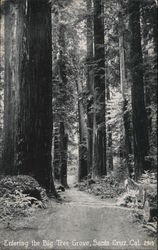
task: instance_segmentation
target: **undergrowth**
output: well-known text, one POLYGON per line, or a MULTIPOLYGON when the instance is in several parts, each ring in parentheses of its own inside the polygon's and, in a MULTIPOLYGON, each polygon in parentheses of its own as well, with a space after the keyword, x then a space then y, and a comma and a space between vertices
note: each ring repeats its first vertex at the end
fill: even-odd
POLYGON ((9 220, 15 217, 22 216, 27 216, 29 215, 37 209, 40 208, 46 208, 48 199, 46 193, 46 191, 42 188, 40 186, 37 181, 33 178, 29 176, 25 175, 20 175, 18 176, 7 176, 1 179, 0 182, 0 221, 2 222, 6 220, 6 219, 9 220))
POLYGON ((119 181, 115 176, 109 175, 110 176, 105 176, 101 178, 98 178, 94 180, 93 179, 87 180, 83 180, 83 181, 79 183, 79 190, 88 192, 89 193, 93 194, 100 197, 102 199, 112 198, 117 197, 121 194, 125 192, 125 187, 124 189, 123 183, 119 182, 119 181))

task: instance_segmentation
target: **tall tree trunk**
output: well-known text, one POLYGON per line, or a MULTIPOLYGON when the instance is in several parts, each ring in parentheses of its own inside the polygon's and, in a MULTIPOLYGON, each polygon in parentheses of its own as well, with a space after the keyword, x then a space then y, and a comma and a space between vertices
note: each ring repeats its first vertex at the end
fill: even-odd
POLYGON ((25 6, 24 3, 16 2, 7 2, 5 8, 5 68, 5 74, 4 107, 4 137, 3 160, 3 169, 6 174, 16 174, 18 170, 17 167, 17 157, 18 155, 16 150, 17 146, 17 136, 18 132, 17 123, 17 117, 19 110, 19 87, 20 83, 19 74, 20 68, 19 66, 21 62, 19 56, 21 53, 20 49, 22 46, 23 42, 24 24, 23 26, 24 18, 24 10, 25 6))
POLYGON ((54 173, 55 179, 59 180, 63 186, 68 187, 67 180, 67 165, 68 135, 65 131, 66 124, 67 118, 66 110, 65 108, 67 100, 67 88, 68 80, 67 75, 67 71, 66 44, 66 31, 67 33, 66 27, 63 23, 59 21, 59 13, 57 14, 56 12, 55 16, 54 21, 56 21, 56 28, 55 30, 59 29, 59 35, 58 32, 53 43, 54 47, 54 48, 59 49, 59 56, 58 54, 58 50, 56 50, 54 54, 54 58, 56 58, 54 61, 54 77, 56 78, 56 82, 54 85, 54 89, 56 89, 56 93, 54 95, 55 102, 56 106, 56 110, 54 110, 54 118, 56 122, 56 125, 54 141, 54 159, 53 163, 54 169, 54 173))
MULTIPOLYGON (((107 126, 107 163, 106 161, 107 166, 107 170, 112 171, 113 169, 113 156, 112 141, 112 131, 111 126, 109 123, 107 126)), ((108 80, 107 81, 107 102, 110 101, 111 98, 110 93, 110 88, 108 80)), ((110 111, 109 114, 107 110, 108 118, 109 121, 111 118, 110 111)))
POLYGON ((158 9, 158 1, 157 0, 155 1, 156 5, 154 5, 153 9, 152 7, 153 12, 153 16, 152 14, 153 20, 153 35, 154 39, 155 49, 156 56, 157 56, 158 48, 158 41, 157 34, 157 30, 158 22, 157 24, 158 9))
POLYGON ((128 101, 126 97, 127 81, 125 71, 125 60, 124 41, 124 26, 123 15, 122 10, 119 15, 119 45, 120 63, 120 82, 122 95, 123 101, 123 105, 122 109, 123 113, 124 134, 125 139, 124 142, 124 147, 123 151, 125 152, 126 163, 128 167, 128 173, 130 177, 132 177, 131 175, 133 170, 132 169, 130 161, 130 156, 132 153, 132 149, 130 131, 130 114, 128 108, 128 101))
POLYGON ((66 133, 65 132, 64 122, 60 122, 60 177, 61 183, 64 187, 68 188, 67 179, 67 166, 68 150, 68 134, 66 133))
POLYGON ((143 72, 142 51, 141 44, 140 21, 140 2, 136 0, 129 0, 129 25, 131 33, 130 46, 131 69, 132 83, 132 98, 133 120, 133 126, 134 148, 134 157, 135 173, 135 177, 138 178, 143 172, 145 165, 145 157, 148 151, 148 138, 147 123, 147 119, 144 101, 144 93, 143 72))
POLYGON ((88 94, 87 101, 87 139, 88 143, 87 160, 87 170, 90 175, 92 172, 92 168, 93 162, 92 164, 93 158, 93 111, 94 91, 94 79, 93 64, 92 66, 93 60, 93 27, 92 8, 92 0, 87 0, 87 45, 87 90, 88 94))
POLYGON ((68 82, 67 77, 66 56, 66 30, 66 26, 62 24, 60 24, 59 31, 59 43, 60 49, 59 68, 59 78, 60 76, 59 85, 60 96, 59 99, 59 106, 61 103, 61 106, 59 118, 59 131, 60 137, 59 135, 60 149, 60 153, 59 151, 60 157, 60 166, 59 164, 60 170, 60 178, 61 184, 65 186, 66 187, 68 187, 67 180, 67 160, 68 140, 68 134, 65 133, 65 127, 66 123, 65 122, 66 114, 64 105, 66 105, 67 93, 67 86, 68 82))
POLYGON ((9 12, 6 16, 6 80, 5 103, 6 107, 5 114, 5 148, 9 149, 4 151, 4 159, 10 158, 9 162, 7 162, 6 173, 17 174, 29 174, 36 178, 41 185, 49 192, 56 194, 52 177, 51 158, 52 134, 52 70, 51 17, 51 7, 49 1, 45 0, 41 0, 35 1, 29 0, 27 1, 17 1, 9 3, 9 12), (10 35, 10 29, 12 29, 12 35, 10 35), (19 13, 17 18, 17 12, 19 13), (14 23, 12 20, 14 17, 14 23))
POLYGON ((80 182, 84 177, 86 177, 88 172, 87 169, 87 135, 86 124, 84 114, 84 109, 82 97, 82 87, 78 79, 76 82, 78 94, 78 104, 79 122, 79 171, 78 178, 80 182))
POLYGON ((152 131, 154 127, 153 120, 153 109, 150 107, 155 103, 156 105, 157 101, 156 89, 157 87, 157 35, 157 10, 155 0, 152 0, 150 3, 145 1, 141 2, 141 25, 142 31, 141 29, 142 34, 143 52, 144 73, 144 77, 145 99, 145 103, 147 112, 148 124, 148 129, 150 141, 151 144, 152 142, 152 131), (151 45, 149 49, 148 48, 149 41, 153 46, 153 51, 148 52, 151 48, 151 45))
POLYGON ((96 119, 96 124, 93 124, 94 129, 93 133, 95 133, 95 139, 94 143, 95 151, 94 171, 96 175, 100 176, 106 174, 106 149, 105 122, 105 66, 104 39, 104 17, 103 19, 104 10, 103 1, 101 0, 95 0, 94 3, 94 43, 95 59, 94 82, 94 90, 95 92, 94 97, 95 115, 96 119))
POLYGON ((0 174, 3 170, 2 165, 2 150, 3 142, 2 144, 3 138, 3 126, 4 120, 3 122, 4 110, 4 78, 4 73, 3 75, 4 69, 4 15, 0 13, 0 58, 1 56, 0 63, 0 174))
POLYGON ((59 122, 55 122, 54 135, 54 150, 53 154, 54 152, 53 163, 54 177, 56 180, 60 180, 60 135, 59 126, 59 122))

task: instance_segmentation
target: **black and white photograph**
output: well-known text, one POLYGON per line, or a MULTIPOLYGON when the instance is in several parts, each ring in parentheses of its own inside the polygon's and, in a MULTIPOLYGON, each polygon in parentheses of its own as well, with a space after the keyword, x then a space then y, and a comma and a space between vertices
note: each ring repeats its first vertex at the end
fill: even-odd
POLYGON ((0 0, 0 250, 157 250, 157 222, 158 218, 157 201, 157 113, 158 99, 157 76, 158 69, 157 64, 157 28, 158 0, 0 0))

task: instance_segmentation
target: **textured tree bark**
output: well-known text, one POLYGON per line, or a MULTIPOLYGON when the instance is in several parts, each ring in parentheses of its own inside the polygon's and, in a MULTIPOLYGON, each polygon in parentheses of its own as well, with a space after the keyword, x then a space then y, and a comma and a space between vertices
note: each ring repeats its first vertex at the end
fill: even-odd
POLYGON ((95 154, 94 169, 95 175, 101 176, 106 174, 106 147, 105 124, 105 64, 104 41, 104 19, 103 17, 104 9, 103 1, 101 0, 95 0, 94 3, 94 43, 95 59, 94 82, 94 90, 95 92, 94 97, 94 101, 96 121, 96 125, 93 124, 95 131, 94 130, 95 136, 95 141, 93 142, 95 146, 95 154))
POLYGON ((41 0, 35 1, 30 0, 26 1, 20 1, 10 2, 9 7, 9 12, 6 16, 6 79, 5 102, 6 109, 5 112, 5 142, 4 161, 6 161, 6 173, 17 174, 28 174, 33 176, 48 192, 52 192, 56 195, 54 184, 52 177, 51 158, 52 134, 52 70, 51 15, 51 7, 49 1, 41 0), (10 35, 10 29, 12 29, 12 35, 10 35), (5 160, 9 157, 9 162, 5 160))
POLYGON ((2 74, 4 70, 4 38, 4 14, 2 13, 0 13, 0 58, 1 56, 0 63, 0 174, 2 171, 2 153, 3 141, 2 143, 3 137, 3 126, 4 120, 3 122, 4 108, 3 106, 4 102, 4 75, 2 75, 2 74))
POLYGON ((129 176, 132 177, 131 175, 133 170, 132 170, 130 162, 129 157, 132 153, 131 137, 130 132, 130 115, 128 109, 128 101, 126 97, 127 79, 126 80, 125 67, 125 60, 124 41, 124 28, 123 13, 120 13, 119 18, 119 45, 120 63, 120 82, 122 95, 123 101, 123 105, 122 109, 123 113, 124 134, 125 138, 124 140, 124 144, 125 150, 124 148, 125 153, 126 163, 127 163, 129 176))
POLYGON ((64 24, 60 24, 59 31, 59 43, 60 49, 59 68, 59 74, 60 78, 59 83, 59 92, 60 90, 59 104, 61 104, 60 114, 58 120, 59 118, 59 144, 60 148, 59 149, 60 161, 59 165, 60 173, 60 180, 61 184, 65 187, 68 187, 67 180, 67 161, 68 155, 67 157, 68 143, 68 134, 65 133, 65 126, 66 122, 65 121, 66 113, 64 105, 66 105, 67 93, 67 89, 66 88, 68 83, 67 76, 66 57, 66 27, 64 24))
POLYGON ((67 166, 68 150, 68 134, 65 133, 65 129, 64 122, 60 122, 60 177, 61 183, 64 187, 68 188, 67 179, 67 166))
POLYGON ((130 156, 132 153, 132 145, 131 140, 132 142, 131 129, 131 123, 130 114, 128 110, 128 101, 126 98, 123 103, 123 118, 124 122, 125 136, 125 155, 128 168, 128 173, 130 178, 132 178, 133 173, 133 169, 131 163, 130 156))
POLYGON ((158 8, 158 1, 156 0, 155 3, 156 1, 156 5, 154 9, 153 7, 153 16, 152 14, 153 20, 153 32, 154 38, 155 48, 155 52, 157 56, 158 48, 157 44, 158 45, 157 30, 157 22, 158 8))
POLYGON ((87 160, 87 171, 90 175, 92 172, 92 168, 93 162, 92 164, 93 156, 93 110, 94 90, 94 79, 93 64, 92 66, 93 60, 93 27, 92 8, 92 2, 91 0, 87 0, 87 12, 90 13, 87 17, 87 89, 88 93, 87 102, 87 139, 88 143, 87 160))
POLYGON ((5 174, 16 174, 18 170, 17 169, 17 137, 18 131, 17 126, 19 109, 18 104, 19 106, 19 91, 20 81, 19 77, 21 58, 20 60, 21 49, 23 42, 22 35, 23 37, 24 28, 23 23, 24 19, 23 15, 25 7, 24 3, 16 2, 7 2, 5 7, 5 74, 4 107, 4 137, 3 160, 3 170, 5 174))
POLYGON ((60 123, 56 122, 55 125, 54 131, 55 129, 54 136, 54 154, 53 165, 54 173, 54 177, 56 180, 60 180, 60 139, 59 124, 60 123))
POLYGON ((87 133, 86 124, 84 116, 84 110, 82 96, 82 87, 78 79, 76 82, 78 94, 78 104, 79 122, 79 169, 78 178, 80 182, 84 177, 86 177, 88 172, 87 171, 87 133))
POLYGON ((156 4, 154 0, 152 0, 149 5, 149 3, 145 1, 141 2, 141 7, 140 5, 141 13, 141 21, 142 25, 141 26, 143 49, 143 62, 145 67, 144 68, 144 79, 145 99, 145 103, 147 112, 148 124, 149 140, 151 144, 152 142, 152 131, 154 126, 153 121, 153 111, 151 107, 153 104, 157 104, 156 92, 157 90, 157 11, 156 4), (153 52, 149 54, 148 46, 148 42, 152 43, 153 45, 153 52), (152 64, 149 60, 149 57, 151 61, 151 56, 152 58, 152 64), (149 34, 150 31, 150 36, 149 34))
MULTIPOLYGON (((111 126, 112 125, 108 124, 107 129, 107 163, 106 161, 107 166, 107 170, 112 171, 113 169, 113 152, 112 143, 113 145, 112 140, 112 131, 111 126)), ((107 83, 107 102, 111 99, 110 94, 109 83, 107 83)), ((109 114, 108 118, 109 120, 111 119, 110 115, 110 111, 109 114)))
POLYGON ((144 94, 143 71, 142 53, 141 44, 140 21, 140 2, 136 0, 129 0, 129 25, 131 33, 130 46, 131 69, 132 83, 132 98, 133 120, 133 126, 134 148, 134 157, 135 173, 135 177, 138 178, 142 173, 144 169, 145 165, 145 157, 148 151, 148 138, 147 123, 147 119, 144 101, 144 94))

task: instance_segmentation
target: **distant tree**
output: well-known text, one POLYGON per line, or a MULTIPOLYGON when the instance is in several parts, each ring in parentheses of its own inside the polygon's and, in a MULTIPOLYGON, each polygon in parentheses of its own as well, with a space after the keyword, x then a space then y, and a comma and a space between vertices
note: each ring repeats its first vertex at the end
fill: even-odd
POLYGON ((74 91, 75 81, 73 81, 74 75, 72 62, 72 55, 69 50, 72 45, 70 45, 70 32, 71 34, 70 26, 66 24, 65 16, 68 14, 69 6, 66 2, 62 5, 57 0, 55 5, 52 10, 52 19, 54 24, 53 29, 54 34, 53 39, 53 49, 54 47, 53 56, 53 106, 54 130, 54 144, 53 161, 54 175, 55 179, 59 180, 64 187, 68 187, 67 182, 67 169, 68 149, 68 145, 71 136, 72 140, 72 131, 74 116, 73 117, 74 103, 74 99, 73 95, 74 91), (65 3, 67 5, 68 9, 65 11, 64 7, 65 3))
POLYGON ((68 151, 68 135, 65 131, 65 126, 64 122, 60 122, 60 176, 61 184, 65 187, 67 188, 68 187, 67 180, 67 167, 68 151))
POLYGON ((78 95, 78 113, 79 119, 78 117, 79 123, 79 171, 78 178, 80 182, 84 177, 86 177, 88 173, 87 166, 87 130, 85 118, 85 111, 83 101, 83 93, 82 84, 80 81, 79 76, 77 80, 76 78, 77 91, 78 95))
POLYGON ((128 106, 129 106, 129 102, 127 94, 127 84, 126 71, 127 64, 125 61, 125 29, 124 18, 125 14, 124 13, 122 4, 120 3, 119 22, 119 45, 120 65, 120 81, 123 104, 122 108, 123 114, 124 134, 124 143, 123 147, 124 155, 128 169, 129 176, 131 177, 132 175, 133 170, 130 163, 130 156, 132 153, 132 140, 130 131, 131 129, 130 114, 128 106))
POLYGON ((66 63, 67 65, 66 50, 66 27, 64 24, 60 24, 59 27, 59 46, 60 50, 59 61, 59 90, 60 88, 59 104, 61 107, 60 111, 59 124, 59 141, 60 149, 59 147, 60 153, 60 161, 59 165, 60 171, 60 177, 61 185, 62 183, 65 187, 69 186, 67 184, 67 160, 68 140, 68 136, 67 132, 65 135, 65 126, 66 120, 65 122, 66 114, 66 102, 68 97, 67 94, 68 81, 67 74, 67 70, 66 63))
MULTIPOLYGON (((107 146, 106 150, 107 158, 106 157, 107 170, 111 171, 112 169, 113 171, 113 155, 112 140, 112 130, 111 125, 109 122, 106 127, 107 127, 107 146)), ((110 89, 109 89, 110 87, 107 79, 107 86, 106 84, 107 92, 107 103, 111 100, 110 89)), ((111 113, 107 111, 108 119, 109 120, 111 119, 110 114, 111 113)))

